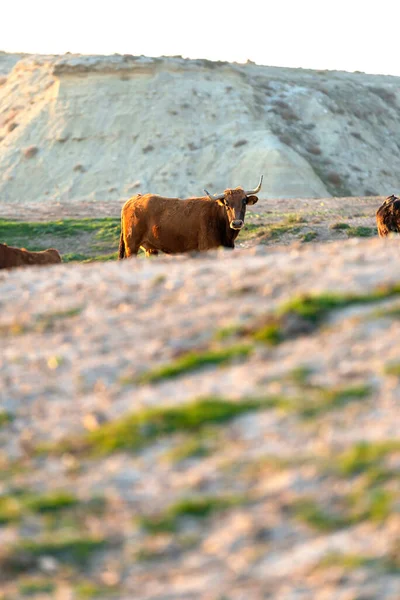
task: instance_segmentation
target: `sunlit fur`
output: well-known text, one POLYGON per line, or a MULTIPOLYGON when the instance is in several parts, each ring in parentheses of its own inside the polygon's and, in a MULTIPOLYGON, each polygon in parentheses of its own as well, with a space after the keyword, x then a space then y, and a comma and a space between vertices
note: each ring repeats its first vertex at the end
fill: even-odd
POLYGON ((140 248, 144 249, 147 256, 161 252, 172 254, 193 251, 204 251, 222 246, 232 249, 240 230, 231 228, 232 221, 237 220, 244 221, 247 204, 255 204, 259 199, 255 196, 246 197, 243 188, 225 189, 223 200, 217 200, 206 197, 191 198, 183 200, 176 198, 166 198, 152 194, 138 195, 128 200, 122 208, 121 217, 121 233, 119 251, 119 259, 137 254, 140 248))
POLYGON ((393 195, 387 197, 377 211, 376 215, 377 227, 379 236, 384 237, 388 236, 392 232, 400 233, 400 199, 393 195))
POLYGON ((33 252, 24 249, 12 247, 0 243, 0 269, 6 269, 30 265, 44 265, 60 263, 62 262, 60 255, 56 249, 51 248, 43 251, 33 252))

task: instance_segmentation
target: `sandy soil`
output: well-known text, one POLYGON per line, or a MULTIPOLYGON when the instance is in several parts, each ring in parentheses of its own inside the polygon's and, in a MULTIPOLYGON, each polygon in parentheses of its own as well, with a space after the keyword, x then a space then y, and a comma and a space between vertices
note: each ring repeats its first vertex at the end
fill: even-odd
MULTIPOLYGON (((217 340, 218 331, 261 321, 300 293, 371 294, 378 286, 399 284, 392 260, 398 241, 349 239, 325 244, 313 243, 212 252, 200 257, 166 257, 91 265, 62 265, 50 268, 17 270, 0 274, 0 330, 4 345, 0 358, 1 406, 11 419, 0 427, 1 494, 18 502, 27 494, 47 494, 61 490, 74 494, 78 507, 42 512, 26 507, 18 518, 9 518, 0 528, 0 577, 3 597, 23 598, 24 586, 43 580, 53 589, 42 598, 81 598, 86 585, 107 597, 137 600, 251 598, 342 600, 357 598, 397 600, 400 595, 397 546, 400 533, 398 505, 398 449, 389 450, 369 466, 347 474, 339 470, 340 457, 362 441, 376 448, 398 439, 399 389, 397 376, 399 327, 397 294, 331 311, 318 328, 305 328, 301 321, 288 322, 284 341, 275 347, 235 336, 217 340), (292 398, 292 409, 271 408, 247 414, 189 437, 183 431, 157 437, 140 451, 118 450, 99 457, 68 451, 35 455, 35 448, 44 443, 76 439, 111 422, 150 407, 187 406, 197 398, 215 397, 241 404, 250 398, 279 396, 292 398), (231 347, 243 343, 253 347, 250 355, 219 367, 211 366, 149 384, 139 384, 137 378, 154 367, 171 363, 185 352, 231 347), (142 519, 154 520, 183 500, 201 497, 215 504, 207 517, 181 516, 172 531, 151 532, 142 519), (103 545, 85 566, 47 545, 32 559, 16 545, 28 541, 40 544, 70 540, 102 540, 103 545), (347 401, 321 409, 311 418, 302 417, 302 403, 333 390, 341 390, 347 401), (350 509, 353 520, 318 527, 297 508, 310 500, 326 515, 346 515, 350 509), (176 456, 189 441, 204 447, 202 452, 176 456), (389 469, 386 476, 374 480, 370 468, 389 469), (219 498, 228 503, 222 510, 214 507, 219 498), (359 397, 351 395, 351 389, 365 390, 359 397), (101 496, 101 507, 95 510, 92 503, 101 496), (19 567, 10 568, 10 554, 19 567)), ((343 218, 347 203, 338 200, 331 212, 343 218)))

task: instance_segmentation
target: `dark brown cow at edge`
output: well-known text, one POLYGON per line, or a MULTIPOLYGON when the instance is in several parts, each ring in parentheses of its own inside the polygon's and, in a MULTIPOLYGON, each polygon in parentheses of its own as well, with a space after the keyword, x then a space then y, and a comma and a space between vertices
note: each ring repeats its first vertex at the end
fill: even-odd
POLYGON ((44 265, 60 263, 62 262, 60 255, 57 250, 53 248, 37 252, 33 252, 23 249, 8 246, 5 244, 0 243, 0 269, 5 269, 24 266, 35 265, 44 265))
POLYGON ((146 256, 157 255, 160 251, 169 254, 181 253, 193 251, 204 251, 222 246, 228 248, 234 248, 234 242, 243 226, 247 205, 253 205, 259 200, 255 194, 261 189, 262 175, 259 184, 254 190, 245 191, 240 187, 225 190, 222 194, 212 196, 205 190, 207 196, 182 200, 177 198, 165 198, 154 194, 137 195, 128 200, 122 208, 121 217, 121 232, 119 250, 119 260, 137 254, 141 247, 145 250, 146 256))
POLYGON ((394 195, 392 195, 387 197, 377 211, 376 216, 377 225, 379 236, 384 237, 388 236, 392 232, 400 233, 400 199, 394 195))

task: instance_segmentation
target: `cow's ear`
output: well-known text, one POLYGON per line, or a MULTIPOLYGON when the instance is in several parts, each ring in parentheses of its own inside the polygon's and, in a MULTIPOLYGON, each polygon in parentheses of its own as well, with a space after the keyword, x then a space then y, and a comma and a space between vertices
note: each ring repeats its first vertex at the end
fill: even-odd
POLYGON ((258 197, 254 195, 252 195, 247 197, 246 202, 247 205, 253 205, 257 203, 258 201, 258 197))
POLYGON ((216 200, 218 204, 222 206, 226 206, 226 202, 225 198, 221 198, 223 199, 218 199, 216 200))

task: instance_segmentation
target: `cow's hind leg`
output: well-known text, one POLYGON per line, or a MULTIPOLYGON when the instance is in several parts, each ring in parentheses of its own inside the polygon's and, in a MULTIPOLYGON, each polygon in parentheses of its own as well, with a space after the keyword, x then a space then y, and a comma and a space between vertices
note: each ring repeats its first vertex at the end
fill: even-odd
POLYGON ((130 239, 128 244, 125 244, 125 257, 135 256, 138 254, 140 247, 140 243, 136 243, 131 239, 130 239))

